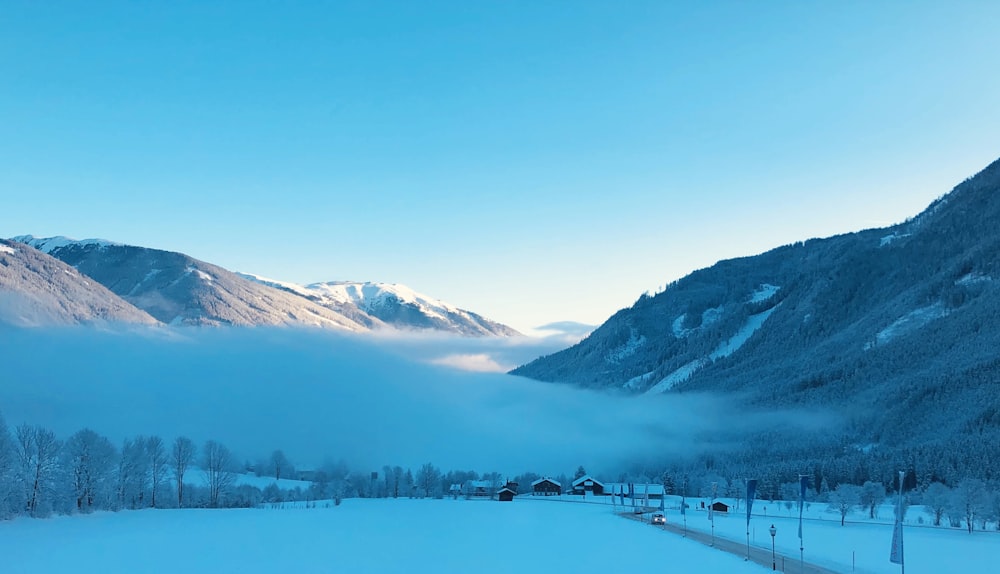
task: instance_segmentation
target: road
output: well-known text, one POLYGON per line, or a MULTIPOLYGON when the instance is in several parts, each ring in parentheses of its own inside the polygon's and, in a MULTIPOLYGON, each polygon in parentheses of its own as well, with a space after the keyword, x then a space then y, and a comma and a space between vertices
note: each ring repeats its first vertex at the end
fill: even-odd
MULTIPOLYGON (((658 528, 669 533, 682 536, 701 543, 746 559, 747 555, 747 545, 743 543, 721 538, 717 536, 713 538, 710 533, 706 533, 689 529, 685 532, 682 526, 674 523, 668 523, 662 526, 656 526, 650 525, 650 528, 658 528)), ((790 574, 842 574, 842 573, 806 562, 801 568, 798 557, 777 555, 774 566, 776 570, 790 574)), ((765 567, 772 567, 772 552, 768 549, 751 546, 749 560, 765 567)), ((649 524, 649 515, 638 515, 628 512, 618 514, 623 517, 649 524)))

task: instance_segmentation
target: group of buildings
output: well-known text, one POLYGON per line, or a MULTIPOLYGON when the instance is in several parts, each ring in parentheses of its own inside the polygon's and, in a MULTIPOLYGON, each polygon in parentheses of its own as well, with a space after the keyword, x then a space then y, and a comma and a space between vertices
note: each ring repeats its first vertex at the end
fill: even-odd
MULTIPOLYGON (((546 477, 531 482, 531 495, 536 496, 559 496, 565 494, 600 497, 607 496, 619 497, 624 505, 625 498, 635 501, 642 500, 646 507, 650 501, 662 501, 666 495, 664 486, 660 484, 632 483, 605 483, 589 475, 576 478, 566 490, 559 481, 546 477)), ((490 481, 480 480, 471 480, 463 484, 452 484, 448 493, 455 497, 462 496, 469 498, 495 498, 501 501, 511 501, 518 493, 518 483, 509 481, 501 487, 490 481)), ((729 508, 719 508, 714 510, 725 512, 729 508)))

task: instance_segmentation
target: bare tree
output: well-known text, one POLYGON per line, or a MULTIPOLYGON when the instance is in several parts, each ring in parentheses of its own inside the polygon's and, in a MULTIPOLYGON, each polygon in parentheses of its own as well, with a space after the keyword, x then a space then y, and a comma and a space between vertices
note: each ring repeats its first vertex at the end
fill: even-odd
POLYGON ((117 451, 109 440, 90 429, 84 429, 74 434, 67 440, 64 450, 69 481, 72 489, 77 511, 86 513, 93 511, 95 506, 104 507, 108 501, 117 451))
POLYGON ((862 486, 861 491, 861 504, 867 508, 869 512, 869 518, 873 519, 876 518, 876 513, 877 507, 886 499, 886 490, 882 483, 870 481, 866 481, 862 486))
POLYGON ((10 517, 14 511, 11 499, 14 491, 16 462, 14 443, 2 414, 0 412, 0 520, 10 517))
POLYGON ((208 440, 202 450, 202 467, 205 473, 209 490, 209 503, 211 507, 218 507, 223 496, 232 485, 235 480, 235 475, 232 471, 233 465, 233 458, 227 447, 213 440, 208 440))
POLYGON ((196 447, 191 439, 183 436, 176 438, 172 449, 171 463, 174 473, 176 482, 178 501, 178 507, 183 507, 184 483, 184 477, 187 470, 196 455, 196 447))
POLYGON ((401 486, 404 480, 404 469, 398 465, 393 467, 392 471, 393 479, 393 498, 398 498, 400 493, 401 486))
POLYGON ((923 501, 924 505, 930 510, 934 516, 934 526, 940 526, 942 518, 946 512, 949 506, 951 497, 951 489, 939 482, 933 482, 927 488, 924 494, 923 501))
POLYGON ((134 509, 144 506, 145 495, 149 482, 149 463, 146 454, 146 437, 138 436, 134 439, 126 438, 123 442, 119 458, 117 473, 117 503, 119 509, 128 508, 134 509))
POLYGON ((162 439, 158 436, 151 436, 146 439, 145 446, 145 450, 147 462, 149 468, 150 486, 151 491, 150 502, 151 507, 156 508, 156 497, 157 491, 163 481, 167 466, 167 454, 162 439))
POLYGON ((834 490, 829 493, 830 508, 839 512, 841 516, 841 526, 845 524, 846 515, 855 507, 859 506, 861 501, 861 488, 855 485, 842 483, 834 490))
POLYGON ((952 490, 951 502, 948 512, 951 517, 964 519, 969 533, 973 532, 976 517, 984 511, 988 505, 988 497, 985 484, 982 480, 974 478, 965 478, 952 490))
POLYGON ((53 490, 53 481, 58 468, 58 457, 60 446, 53 432, 42 427, 23 424, 16 428, 16 446, 24 488, 24 509, 30 516, 39 516, 47 514, 50 502, 45 498, 53 490))
POLYGON ((442 479, 440 470, 430 463, 425 463, 418 471, 416 477, 417 492, 419 498, 428 497, 440 498, 442 494, 442 479))
POLYGON ((276 480, 281 480, 282 475, 289 476, 293 467, 282 450, 279 449, 272 452, 270 459, 270 466, 274 473, 276 480))

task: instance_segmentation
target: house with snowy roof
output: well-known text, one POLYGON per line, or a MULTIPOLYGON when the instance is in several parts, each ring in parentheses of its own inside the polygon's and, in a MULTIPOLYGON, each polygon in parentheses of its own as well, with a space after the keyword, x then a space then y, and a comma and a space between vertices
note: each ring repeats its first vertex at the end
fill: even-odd
POLYGON ((467 480, 463 488, 465 496, 473 497, 492 498, 495 486, 491 481, 485 480, 467 480))
POLYGON ((605 494, 609 494, 626 498, 631 498, 655 500, 660 500, 664 498, 665 494, 665 490, 663 484, 641 483, 605 483, 605 494))
POLYGON ((513 501, 513 498, 517 495, 518 483, 514 482, 508 481, 505 486, 498 491, 497 494, 499 501, 513 501))
POLYGON ((589 492, 595 495, 603 495, 605 491, 605 485, 601 482, 589 475, 585 475, 573 481, 572 486, 572 493, 585 496, 587 492, 589 492))
POLYGON ((533 481, 531 484, 533 495, 542 495, 546 496, 555 495, 557 496, 562 494, 562 487, 560 482, 547 477, 533 481))

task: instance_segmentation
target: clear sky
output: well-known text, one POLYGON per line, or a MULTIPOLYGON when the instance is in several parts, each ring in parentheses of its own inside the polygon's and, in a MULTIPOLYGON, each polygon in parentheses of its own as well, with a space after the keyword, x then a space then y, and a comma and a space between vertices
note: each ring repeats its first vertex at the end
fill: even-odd
POLYGON ((0 13, 0 235, 95 237, 184 252, 231 269, 302 283, 330 280, 394 281, 524 330, 553 320, 599 323, 641 295, 722 258, 754 254, 792 241, 900 222, 1000 155, 1000 2, 617 2, 252 2, 6 2, 0 13))

